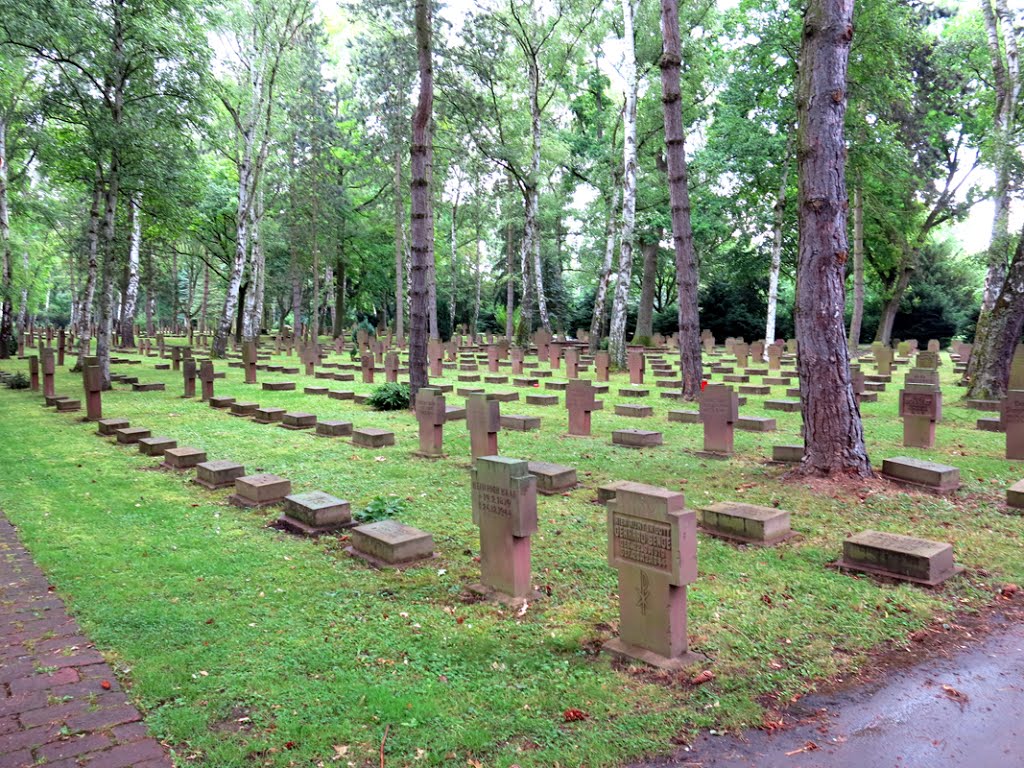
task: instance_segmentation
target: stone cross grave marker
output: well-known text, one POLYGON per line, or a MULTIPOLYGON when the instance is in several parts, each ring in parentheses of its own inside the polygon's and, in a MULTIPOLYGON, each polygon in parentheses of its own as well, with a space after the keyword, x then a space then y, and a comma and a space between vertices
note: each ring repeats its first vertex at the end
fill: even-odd
POLYGON ((590 381, 575 379, 568 383, 565 400, 567 409, 569 413, 568 426, 569 435, 586 436, 591 435, 591 412, 596 408, 595 391, 590 381))
POLYGON ((769 344, 768 349, 768 366, 770 370, 781 370, 781 357, 784 350, 784 345, 777 342, 769 344))
POLYGON ((419 427, 419 449, 417 455, 429 458, 439 458, 443 456, 443 429, 446 419, 445 398, 438 388, 424 387, 418 390, 416 397, 415 411, 419 427))
POLYGON ((608 351, 599 351, 594 355, 595 369, 595 379, 599 382, 609 382, 609 373, 610 357, 608 351))
POLYGON ((536 478, 529 473, 527 461, 492 455, 479 457, 472 471, 472 508, 473 520, 480 530, 481 588, 475 590, 498 598, 520 601, 532 595, 530 552, 530 537, 537 529, 536 478))
POLYGON ((214 389, 215 371, 211 360, 204 360, 200 363, 199 376, 201 384, 201 402, 208 402, 214 395, 214 389))
POLYGON ((646 358, 642 349, 638 348, 633 348, 628 350, 628 354, 627 361, 631 385, 642 385, 646 366, 646 358))
POLYGON ((429 373, 431 378, 441 378, 443 371, 443 348, 441 342, 435 338, 428 341, 428 349, 429 373))
POLYGON ((566 367, 566 378, 572 380, 578 378, 579 352, 577 348, 573 346, 567 346, 564 351, 564 356, 566 367))
POLYGON ((55 393, 55 385, 54 381, 55 373, 55 369, 54 351, 49 348, 45 348, 41 352, 43 383, 43 393, 44 397, 54 397, 55 393))
POLYGON ((257 378, 256 370, 257 360, 257 348, 254 341, 247 341, 243 343, 242 350, 243 363, 245 371, 245 384, 257 384, 257 378))
POLYGON ((1010 390, 1001 404, 1001 414, 1006 436, 1006 458, 1012 460, 1024 460, 1024 390, 1010 390))
POLYGON ((372 353, 363 353, 361 357, 361 365, 362 383, 374 383, 374 357, 372 353))
POLYGON ((734 442, 734 425, 738 417, 738 396, 731 387, 723 384, 709 384, 702 393, 699 407, 704 433, 704 450, 709 453, 724 454, 732 454, 734 442))
POLYGON ((30 356, 28 360, 29 369, 30 387, 31 391, 39 391, 39 358, 36 356, 30 356))
POLYGON ((499 362, 500 350, 495 344, 488 344, 486 348, 488 371, 491 373, 497 373, 499 369, 499 362))
POLYGON ((743 342, 734 343, 733 351, 736 358, 738 367, 745 369, 748 367, 750 350, 749 345, 743 342))
POLYGON ((885 376, 891 375, 893 359, 893 352, 891 348, 885 346, 881 346, 874 351, 877 374, 885 376))
POLYGON ((470 433, 471 455, 474 462, 481 456, 496 456, 498 452, 497 433, 500 429, 500 405, 499 401, 488 399, 486 394, 482 392, 469 394, 466 403, 466 419, 467 427, 470 433))
POLYGON ((189 357, 182 362, 183 388, 183 398, 195 398, 196 364, 195 358, 189 357))
POLYGON ((102 417, 102 404, 101 400, 102 384, 102 371, 98 357, 85 357, 83 361, 83 386, 86 398, 87 412, 87 421, 99 421, 102 417))
POLYGON ((618 570, 620 616, 618 637, 606 643, 604 647, 609 652, 663 668, 679 669, 697 660, 689 652, 687 632, 687 585, 697 580, 697 526, 695 513, 685 509, 685 499, 682 493, 640 484, 627 482, 618 486, 615 497, 607 502, 609 564, 618 570))
POLYGON ((510 350, 511 368, 513 375, 522 375, 523 371, 524 354, 524 350, 518 347, 517 347, 510 350))
POLYGON ((384 365, 385 369, 386 381, 390 383, 394 383, 398 381, 399 355, 395 352, 388 352, 386 356, 384 365))

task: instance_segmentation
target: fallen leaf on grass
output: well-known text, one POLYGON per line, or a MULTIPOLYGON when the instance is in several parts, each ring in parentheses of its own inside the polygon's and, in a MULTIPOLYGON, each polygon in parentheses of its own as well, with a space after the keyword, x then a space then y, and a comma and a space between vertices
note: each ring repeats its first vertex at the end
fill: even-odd
POLYGON ((697 686, 704 684, 713 680, 715 676, 713 672, 709 670, 705 670, 692 677, 689 681, 690 685, 697 686))
POLYGON ((334 749, 335 753, 334 760, 338 760, 346 756, 349 750, 349 745, 334 745, 334 749))
POLYGON ((969 700, 969 696, 949 685, 943 685, 942 688, 946 696, 952 700, 962 705, 966 704, 969 700))
POLYGON ((1018 585, 1010 583, 1002 587, 1001 591, 1001 595, 1006 598, 1010 598, 1020 591, 1020 587, 1018 585))
POLYGON ((585 720, 590 716, 585 712, 575 708, 569 708, 564 711, 563 718, 565 722, 576 722, 585 720))

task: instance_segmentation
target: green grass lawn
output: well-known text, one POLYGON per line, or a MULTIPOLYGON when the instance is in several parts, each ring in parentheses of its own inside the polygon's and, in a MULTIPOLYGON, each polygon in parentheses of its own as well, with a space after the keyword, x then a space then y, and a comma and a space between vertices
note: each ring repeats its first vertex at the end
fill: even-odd
MULTIPOLYGON (((462 420, 445 427, 446 461, 414 459, 416 424, 410 413, 376 413, 350 402, 301 394, 303 383, 367 392, 372 386, 261 372, 260 381, 295 379, 298 392, 261 392, 232 367, 215 393, 394 430, 398 445, 376 451, 233 417, 181 397, 180 373, 152 370, 154 359, 114 369, 167 384, 167 392, 133 393, 123 384, 104 394, 104 412, 224 459, 288 477, 296 491, 319 489, 348 500, 357 511, 379 496, 406 499, 401 521, 433 532, 439 557, 405 572, 376 571, 344 554, 339 539, 303 540, 264 527, 278 511, 243 511, 189 482, 192 475, 152 471, 158 461, 101 438, 78 414, 56 414, 30 392, 0 390, 0 505, 99 649, 119 671, 156 735, 174 748, 179 764, 219 768, 238 766, 378 766, 383 735, 388 767, 434 765, 503 767, 608 766, 662 751, 699 728, 733 729, 760 724, 766 695, 786 701, 814 689, 816 681, 855 671, 870 651, 951 612, 976 609, 988 603, 997 584, 1024 579, 1021 539, 1024 519, 1004 514, 1004 489, 1021 477, 1024 467, 1003 458, 1004 436, 974 429, 980 413, 960 406, 949 359, 942 355, 946 405, 935 451, 904 449, 896 402, 902 369, 877 403, 862 407, 871 459, 903 455, 931 458, 960 467, 964 488, 947 499, 871 483, 864 494, 780 481, 784 468, 764 464, 773 444, 799 442, 800 415, 763 410, 763 397, 750 397, 740 413, 778 418, 778 433, 736 432, 736 456, 726 461, 700 458, 701 426, 666 422, 671 403, 650 386, 655 418, 635 421, 612 413, 625 378, 616 376, 589 439, 566 438, 566 409, 503 402, 501 412, 542 415, 541 432, 500 432, 499 449, 507 456, 575 465, 582 485, 568 496, 539 497, 539 531, 533 539, 534 581, 551 594, 521 614, 467 599, 465 587, 478 579, 476 530, 471 521, 468 432, 462 420), (606 563, 605 508, 594 503, 596 485, 620 478, 685 490, 689 505, 738 499, 788 509, 798 537, 774 549, 743 549, 700 536, 698 581, 688 589, 691 649, 706 656, 714 681, 698 687, 636 667, 620 667, 592 650, 614 634, 617 620, 616 572, 606 563), (951 541, 967 574, 934 591, 843 575, 827 568, 847 535, 870 528, 951 541), (632 426, 663 430, 666 445, 641 452, 611 447, 611 429, 632 426), (584 722, 563 722, 568 707, 589 713, 584 722)), ((57 392, 80 397, 80 376, 60 371, 57 392)), ((2 369, 26 370, 25 361, 7 361, 2 369)))

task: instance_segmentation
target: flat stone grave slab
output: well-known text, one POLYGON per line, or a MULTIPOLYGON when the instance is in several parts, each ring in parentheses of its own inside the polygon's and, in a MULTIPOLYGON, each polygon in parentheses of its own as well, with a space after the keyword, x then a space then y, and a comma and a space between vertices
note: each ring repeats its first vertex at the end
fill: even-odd
POLYGON ((115 433, 118 443, 123 444, 133 444, 138 443, 141 439, 146 438, 151 436, 151 432, 149 429, 140 427, 129 427, 116 430, 115 433))
POLYGON ((328 390, 328 398, 338 400, 353 400, 355 395, 355 391, 343 390, 328 390))
POLYGON ((404 567, 419 561, 433 557, 434 547, 432 535, 428 532, 417 529, 394 520, 384 520, 352 528, 349 535, 352 545, 345 551, 363 559, 376 567, 404 567))
POLYGON ((354 403, 362 405, 367 403, 369 396, 368 394, 356 394, 353 398, 354 403))
POLYGON ((502 414, 499 418, 500 426, 504 429, 508 429, 516 431, 531 431, 540 429, 541 423, 541 417, 537 416, 515 415, 508 415, 502 414))
POLYGON ((939 463, 908 457, 901 456, 883 459, 882 474, 887 477, 896 481, 944 493, 956 490, 960 484, 960 474, 957 468, 939 463))
POLYGON ((776 420, 773 418, 744 416, 740 415, 735 422, 735 428, 748 431, 769 432, 776 430, 776 420))
POLYGON ((790 512, 769 507, 733 502, 717 502, 697 509, 697 516, 701 529, 712 536, 739 543, 767 546, 774 545, 791 538, 794 534, 790 527, 790 512))
POLYGON ((559 397, 556 395, 532 394, 527 394, 526 399, 526 403, 531 405, 548 406, 557 405, 559 401, 559 397))
POLYGON ((291 484, 289 480, 269 473, 239 477, 235 479, 234 484, 235 493, 229 497, 229 501, 238 506, 250 508, 262 507, 282 502, 291 491, 291 484))
POLYGON ((513 378, 512 382, 514 386, 523 387, 534 387, 538 385, 539 381, 535 378, 513 378))
POLYGON ((606 383, 602 383, 592 382, 592 388, 596 394, 607 394, 610 388, 610 385, 606 383))
POLYGON ((738 393, 752 395, 767 395, 771 393, 771 387, 766 385, 758 385, 746 384, 738 387, 738 393))
POLYGON ((788 398, 799 398, 801 394, 800 388, 790 388, 786 390, 786 394, 788 398))
POLYGON ((259 408, 259 404, 254 402, 238 402, 236 401, 230 405, 230 415, 238 417, 250 417, 254 415, 256 410, 259 408))
POLYGON ((928 586, 935 586, 964 570, 954 564, 952 545, 904 535, 865 530, 844 540, 842 558, 835 564, 841 568, 907 581, 928 586))
POLYGON ((328 387, 316 386, 308 386, 303 389, 304 394, 311 395, 326 395, 328 391, 328 387))
POLYGON ((299 367, 290 367, 286 366, 281 368, 280 372, 284 374, 292 375, 293 374, 297 374, 301 371, 299 367))
POLYGON ((478 382, 482 379, 479 374, 459 374, 457 378, 458 381, 467 383, 478 382))
POLYGON ((878 394, 874 392, 865 392, 858 395, 858 399, 859 403, 874 403, 878 401, 878 394))
POLYGON ((73 412, 81 410, 80 401, 76 399, 64 398, 57 398, 54 403, 57 412, 73 412))
POLYGON ((328 420, 326 421, 319 421, 316 425, 316 434, 325 437, 337 437, 348 436, 352 434, 353 427, 351 422, 339 420, 328 420))
POLYGON ((452 404, 446 404, 445 408, 446 416, 446 422, 449 422, 459 420, 464 420, 466 417, 466 407, 452 404))
POLYGON ((750 376, 743 374, 723 374, 722 381, 730 383, 746 383, 750 381, 750 376))
POLYGON ((244 465, 227 460, 217 460, 200 463, 196 467, 197 475, 194 482, 210 490, 215 490, 234 486, 234 481, 245 474, 244 465))
POLYGON ((185 470, 193 468, 207 460, 206 452, 198 449, 187 447, 183 447, 179 448, 175 447, 164 451, 164 460, 161 466, 168 469, 181 470, 185 470))
POLYGON ((66 396, 60 395, 44 395, 44 407, 52 407, 56 406, 57 402, 70 399, 66 396))
POLYGON ((234 397, 211 397, 209 401, 211 408, 220 409, 226 409, 236 402, 234 397))
POLYGON ((107 419, 102 419, 97 422, 97 434, 103 436, 114 436, 116 430, 130 427, 130 423, 128 419, 120 418, 109 418, 107 419))
POLYGON ((871 392, 880 393, 885 391, 885 384, 881 383, 877 383, 866 381, 864 386, 866 391, 871 392))
POLYGON ((535 377, 540 378, 553 378, 553 372, 549 370, 545 371, 537 370, 533 372, 535 377))
POLYGON ((577 473, 575 468, 546 462, 536 462, 530 461, 528 465, 529 473, 537 477, 536 490, 540 493, 546 495, 556 495, 571 490, 577 486, 577 473))
POLYGON ((647 405, 631 404, 617 404, 615 407, 615 414, 621 416, 636 418, 647 418, 653 416, 653 407, 647 405))
POLYGON ((792 378, 788 377, 774 377, 764 376, 761 380, 762 384, 772 386, 789 386, 792 382, 792 378))
POLYGON ((983 417, 976 420, 976 428, 979 430, 993 432, 1004 432, 1004 427, 1001 418, 997 417, 983 417))
POLYGON ((766 410, 777 410, 785 412, 800 412, 802 408, 801 400, 789 399, 783 399, 779 400, 767 400, 763 403, 766 410))
POLYGON ((663 441, 662 433, 657 431, 634 429, 621 429, 612 431, 612 444, 620 446, 634 448, 640 448, 653 447, 662 445, 663 441))
POLYGON ((554 391, 565 391, 568 386, 568 382, 560 381, 548 381, 550 382, 545 382, 544 389, 554 391))
POLYGON ((668 422, 685 423, 700 423, 701 420, 699 411, 687 410, 670 410, 668 413, 668 422))
POLYGON ((804 453, 804 446, 800 445, 784 444, 786 445, 776 445, 772 447, 772 461, 782 463, 801 463, 804 453))
POLYGON ((282 417, 281 427, 286 429, 295 430, 301 430, 314 428, 317 423, 317 418, 315 414, 300 412, 286 412, 282 417))
POLYGON ((461 388, 458 388, 456 392, 457 396, 467 397, 471 394, 483 393, 486 391, 482 388, 476 387, 465 387, 461 388))
POLYGON ((648 397, 650 393, 649 389, 636 387, 625 387, 619 389, 619 396, 626 397, 648 397))
POLYGON ((314 491, 285 496, 283 513, 278 520, 278 524, 287 530, 301 535, 316 536, 347 528, 352 526, 351 510, 348 502, 321 491, 314 491))
POLYGON ((489 376, 485 376, 484 379, 485 383, 492 384, 504 384, 508 383, 508 377, 499 375, 491 375, 489 376))
POLYGON ((352 440, 353 444, 361 447, 372 448, 376 448, 395 445, 395 437, 393 432, 387 430, 376 428, 359 428, 352 431, 352 440))
POLYGON ((501 402, 514 402, 519 400, 519 392, 503 391, 499 391, 497 392, 492 392, 487 394, 487 399, 501 402))
POLYGON ((138 441, 139 450, 141 454, 148 456, 154 456, 158 457, 162 456, 167 449, 177 448, 177 440, 166 437, 147 437, 138 441))
POLYGON ((264 382, 261 388, 265 391, 294 391, 296 388, 296 383, 292 381, 288 381, 284 382, 264 382))
POLYGON ((340 382, 354 382, 355 378, 355 375, 351 373, 334 373, 333 376, 333 380, 340 382))
POLYGON ((170 370, 170 366, 171 367, 169 363, 164 363, 166 364, 155 364, 154 367, 155 370, 170 370))
POLYGON ((267 407, 265 408, 258 408, 254 411, 253 420, 257 423, 265 424, 280 423, 286 410, 285 408, 267 407))
POLYGON ((1016 483, 1007 490, 1006 495, 1006 501, 1008 506, 1014 509, 1019 509, 1024 510, 1024 479, 1016 483))
POLYGON ((1000 400, 967 399, 965 402, 966 407, 978 410, 992 412, 1000 412, 1000 400))
POLYGON ((132 384, 132 391, 134 392, 165 391, 165 384, 161 382, 156 382, 154 383, 138 383, 132 384))
POLYGON ((630 481, 621 480, 617 480, 597 486, 597 499, 598 503, 605 504, 609 500, 615 498, 616 492, 622 487, 630 485, 630 481))

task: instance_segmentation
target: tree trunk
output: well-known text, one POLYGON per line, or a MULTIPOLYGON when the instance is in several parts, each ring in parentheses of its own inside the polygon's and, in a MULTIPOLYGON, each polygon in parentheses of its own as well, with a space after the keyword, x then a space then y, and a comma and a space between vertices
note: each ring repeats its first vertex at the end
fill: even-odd
POLYGON ((31 280, 29 255, 26 249, 22 253, 21 281, 23 286, 20 295, 19 311, 17 325, 17 337, 19 341, 23 339, 27 326, 29 315, 29 288, 31 280))
POLYGON ((643 269, 641 287, 640 302, 638 306, 637 323, 634 336, 634 343, 642 343, 644 339, 648 344, 653 334, 653 318, 656 276, 658 267, 658 254, 660 250, 660 243, 664 230, 660 227, 656 227, 653 235, 654 239, 650 242, 641 243, 641 251, 643 258, 643 269))
POLYGON ((778 297, 778 288, 781 269, 782 242, 788 186, 788 179, 791 161, 793 133, 790 129, 787 139, 781 174, 780 184, 774 208, 773 232, 770 269, 765 344, 762 360, 768 361, 768 345, 775 341, 778 297))
POLYGON ((155 268, 153 256, 151 252, 147 260, 148 266, 147 273, 146 302, 146 331, 147 335, 151 340, 155 333, 155 317, 157 301, 155 287, 155 268))
POLYGON ((134 328, 140 281, 140 258, 142 231, 141 222, 141 194, 137 193, 128 201, 129 211, 130 243, 129 247, 125 296, 120 319, 121 342, 123 346, 130 348, 135 346, 134 328))
POLYGON ((481 241, 479 209, 475 218, 475 240, 474 263, 474 274, 475 292, 474 305, 471 323, 471 333, 475 338, 479 331, 479 317, 481 301, 482 283, 481 256, 481 249, 480 245, 481 241))
POLYGON ((540 69, 535 55, 528 58, 528 68, 530 95, 532 149, 529 182, 527 191, 524 248, 529 245, 527 256, 531 258, 535 282, 537 306, 542 326, 547 332, 551 330, 544 287, 541 251, 539 209, 541 150, 541 110, 539 102, 540 69))
POLYGON ((75 369, 81 371, 84 357, 89 354, 90 337, 92 326, 92 312, 98 267, 99 232, 100 222, 99 211, 103 188, 101 168, 97 167, 94 182, 94 187, 87 236, 88 264, 86 285, 82 300, 82 305, 77 332, 79 340, 79 354, 75 369))
POLYGON ((452 207, 450 233, 451 247, 450 276, 449 318, 451 331, 454 335, 455 328, 456 298, 458 279, 457 218, 461 188, 456 192, 452 207))
POLYGON ((339 337, 343 334, 344 330, 343 326, 346 309, 345 303, 346 295, 346 278, 345 263, 340 255, 336 258, 335 267, 336 280, 335 285, 334 322, 335 339, 339 337))
POLYGON ((626 367, 626 325, 632 270, 636 197, 637 151, 636 125, 638 84, 637 80, 633 21, 634 13, 633 0, 621 0, 624 24, 624 58, 623 73, 625 81, 626 97, 623 119, 624 128, 622 222, 617 282, 614 295, 609 334, 609 352, 612 363, 620 367, 626 367))
POLYGON ((99 332, 97 338, 97 356, 100 364, 103 389, 110 389, 110 353, 114 315, 113 301, 114 287, 113 272, 114 268, 115 230, 116 211, 119 192, 120 161, 115 151, 111 164, 110 174, 107 182, 105 211, 103 226, 103 249, 101 276, 100 312, 99 332))
POLYGON ((203 285, 200 309, 199 327, 200 333, 205 334, 208 328, 207 317, 209 303, 210 283, 210 269, 208 264, 204 260, 203 275, 203 285))
POLYGON ((844 270, 848 255, 843 124, 846 107, 846 76, 852 31, 853 0, 810 0, 804 18, 798 85, 799 252, 795 319, 798 345, 798 365, 803 413, 804 458, 796 474, 827 476, 846 474, 864 477, 871 475, 859 410, 852 388, 844 319, 844 270))
POLYGON ((854 235, 853 254, 854 258, 853 279, 854 297, 848 339, 848 345, 851 352, 855 352, 860 342, 865 296, 864 269, 864 217, 862 181, 858 173, 857 185, 854 191, 854 235))
POLYGON ((594 353, 599 350, 603 334, 607 294, 611 278, 611 269, 614 257, 617 232, 619 197, 621 189, 617 175, 613 173, 611 181, 611 195, 609 203, 606 225, 606 247, 595 295, 594 307, 590 331, 589 352, 594 353))
POLYGON ((669 191, 675 256, 679 330, 678 339, 683 384, 682 393, 685 399, 694 400, 700 397, 702 373, 698 300, 698 269, 692 231, 684 132, 682 119, 680 83, 681 51, 678 0, 662 0, 661 15, 663 42, 663 53, 660 61, 669 191))
POLYGON ((0 249, 2 249, 0 268, 0 318, 0 359, 7 359, 13 342, 12 312, 13 308, 13 273, 11 259, 8 187, 7 128, 6 114, 0 113, 0 249))
POLYGON ((427 304, 429 297, 427 282, 434 259, 432 221, 430 213, 432 146, 431 125, 433 113, 433 79, 431 42, 432 26, 432 0, 416 0, 415 23, 419 76, 419 95, 412 122, 411 163, 411 258, 412 265, 410 331, 409 347, 410 403, 415 403, 416 392, 427 384, 427 350, 429 314, 427 304))
POLYGON ((1024 232, 1022 232, 1004 282, 989 316, 988 331, 984 339, 975 342, 971 356, 974 371, 965 398, 1000 400, 1007 395, 1012 359, 1024 328, 1024 232))
POLYGON ((395 294, 396 306, 395 311, 396 323, 395 334, 400 339, 404 338, 405 332, 404 307, 405 303, 405 287, 403 283, 405 270, 404 259, 405 246, 404 241, 404 221, 405 215, 402 182, 402 154, 397 147, 394 153, 394 208, 395 230, 395 273, 396 287, 395 294))
POLYGON ((884 304, 874 340, 888 346, 891 342, 892 332, 895 319, 904 294, 914 271, 914 265, 917 261, 912 257, 905 257, 905 261, 891 295, 884 304))
MULTIPOLYGON (((514 326, 515 292, 515 255, 512 220, 510 215, 506 215, 505 233, 506 237, 506 269, 507 273, 506 290, 506 312, 505 333, 507 341, 512 344, 516 330, 514 326)), ((509 177, 509 197, 512 197, 513 182, 509 177)))

